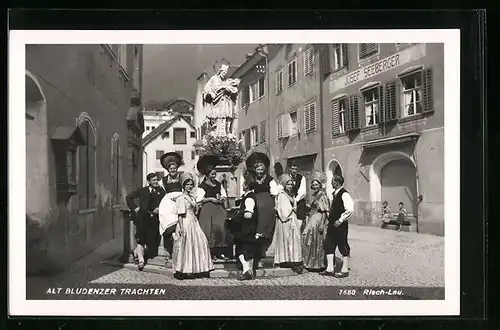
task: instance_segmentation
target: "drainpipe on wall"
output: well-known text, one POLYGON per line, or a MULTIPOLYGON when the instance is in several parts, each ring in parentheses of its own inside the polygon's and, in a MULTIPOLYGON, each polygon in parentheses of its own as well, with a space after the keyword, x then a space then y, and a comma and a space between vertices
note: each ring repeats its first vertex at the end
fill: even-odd
MULTIPOLYGON (((320 154, 321 170, 324 174, 325 170, 325 157, 324 153, 325 149, 324 144, 324 126, 323 121, 324 123, 323 104, 323 67, 321 59, 321 56, 318 56, 319 62, 318 67, 319 73, 318 71, 319 91, 319 98, 320 120, 320 124, 319 128, 320 138, 320 154)), ((327 47, 324 51, 328 51, 327 47)))
POLYGON ((423 200, 423 196, 421 194, 420 196, 419 183, 419 174, 418 167, 417 158, 415 150, 416 150, 417 139, 415 137, 413 140, 414 144, 413 153, 412 155, 415 162, 416 185, 417 194, 418 198, 417 205, 417 214, 415 215, 416 223, 416 232, 419 233, 419 213, 420 205, 423 200))
POLYGON ((271 142, 271 125, 270 120, 271 116, 270 105, 270 82, 269 77, 270 79, 269 66, 268 53, 262 46, 258 46, 258 51, 259 55, 265 58, 266 77, 267 87, 267 127, 268 133, 266 137, 267 146, 270 162, 270 169, 274 167, 274 158, 272 153, 271 142))

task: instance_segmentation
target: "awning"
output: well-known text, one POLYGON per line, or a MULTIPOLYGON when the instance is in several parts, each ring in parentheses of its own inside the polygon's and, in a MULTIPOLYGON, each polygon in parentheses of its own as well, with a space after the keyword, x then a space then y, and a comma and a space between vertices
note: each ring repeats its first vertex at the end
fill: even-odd
POLYGON ((420 136, 420 134, 416 132, 411 132, 413 133, 409 133, 391 137, 384 138, 366 142, 366 143, 362 145, 363 150, 366 148, 370 148, 387 145, 391 144, 400 143, 416 139, 420 136))
POLYGON ((59 126, 54 130, 54 131, 51 137, 51 140, 71 140, 78 144, 79 145, 84 145, 87 143, 86 142, 81 131, 79 127, 59 126))

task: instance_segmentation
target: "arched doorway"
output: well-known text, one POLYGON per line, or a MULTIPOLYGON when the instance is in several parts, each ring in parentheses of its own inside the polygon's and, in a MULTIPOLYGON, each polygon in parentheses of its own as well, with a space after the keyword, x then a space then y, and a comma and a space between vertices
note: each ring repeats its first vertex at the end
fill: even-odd
POLYGON ((340 164, 336 159, 332 159, 329 163, 327 169, 327 184, 326 191, 330 199, 333 193, 333 188, 331 184, 331 181, 334 175, 338 175, 343 176, 343 172, 342 167, 340 164))
POLYGON ((398 159, 390 162, 383 167, 380 174, 380 178, 382 193, 381 197, 383 201, 387 201, 393 212, 397 211, 399 202, 403 202, 405 207, 409 214, 415 214, 417 211, 416 206, 417 196, 417 190, 416 171, 414 166, 408 159, 398 159))

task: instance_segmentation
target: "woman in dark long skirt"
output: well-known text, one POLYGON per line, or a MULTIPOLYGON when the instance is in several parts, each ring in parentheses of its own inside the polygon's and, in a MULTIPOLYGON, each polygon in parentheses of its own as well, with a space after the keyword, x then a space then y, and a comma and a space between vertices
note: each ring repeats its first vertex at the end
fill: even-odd
POLYGON ((215 169, 216 161, 207 157, 201 157, 198 163, 198 169, 205 177, 198 187, 197 202, 202 206, 199 215, 199 223, 208 240, 213 260, 220 258, 225 258, 224 253, 227 247, 227 230, 226 225, 227 211, 224 206, 227 195, 220 182, 215 179, 217 173, 215 169))
POLYGON ((259 152, 255 152, 248 157, 246 162, 247 168, 253 169, 255 176, 255 181, 251 183, 250 188, 254 191, 257 206, 258 220, 256 234, 257 244, 260 246, 258 255, 255 259, 259 261, 258 267, 262 267, 261 260, 266 257, 266 252, 271 245, 275 227, 276 218, 275 199, 279 192, 278 186, 276 182, 268 173, 270 163, 269 158, 264 154, 259 152))

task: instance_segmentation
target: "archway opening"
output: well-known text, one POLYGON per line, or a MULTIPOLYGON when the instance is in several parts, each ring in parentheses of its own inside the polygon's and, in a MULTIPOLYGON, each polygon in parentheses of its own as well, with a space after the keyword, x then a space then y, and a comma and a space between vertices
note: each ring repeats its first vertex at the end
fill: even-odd
POLYGON ((381 195, 383 201, 387 201, 393 212, 397 212, 399 203, 403 202, 405 208, 409 214, 417 214, 417 189, 416 170, 412 162, 406 159, 397 159, 389 162, 382 168, 380 173, 381 195))
POLYGON ((331 160, 328 165, 327 174, 326 172, 327 176, 326 191, 329 197, 331 197, 333 193, 333 188, 331 184, 331 181, 334 176, 334 175, 338 175, 343 176, 343 173, 342 168, 340 164, 337 160, 331 160))

